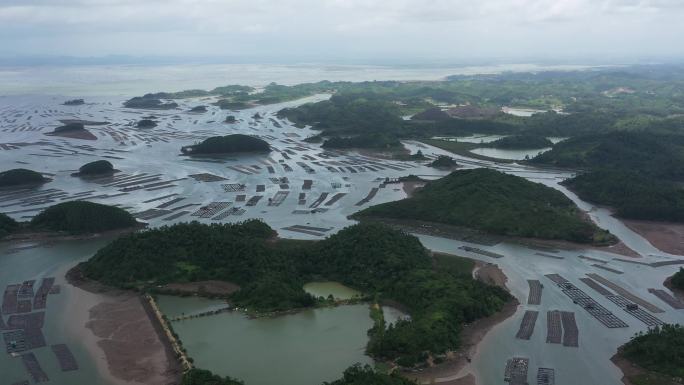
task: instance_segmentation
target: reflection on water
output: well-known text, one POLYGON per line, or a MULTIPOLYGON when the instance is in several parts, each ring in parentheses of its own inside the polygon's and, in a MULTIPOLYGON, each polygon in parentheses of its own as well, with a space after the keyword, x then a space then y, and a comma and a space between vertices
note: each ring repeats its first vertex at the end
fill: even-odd
MULTIPOLYGON (((198 367, 208 369, 220 374, 239 378, 251 385, 316 385, 339 378, 344 370, 355 363, 372 364, 372 359, 364 354, 367 339, 367 331, 372 325, 367 304, 307 310, 293 314, 271 318, 249 319, 241 312, 233 312, 176 322, 171 324, 198 367)), ((168 315, 198 311, 216 305, 215 301, 200 299, 193 297, 184 298, 159 296, 159 305, 163 312, 168 315)))

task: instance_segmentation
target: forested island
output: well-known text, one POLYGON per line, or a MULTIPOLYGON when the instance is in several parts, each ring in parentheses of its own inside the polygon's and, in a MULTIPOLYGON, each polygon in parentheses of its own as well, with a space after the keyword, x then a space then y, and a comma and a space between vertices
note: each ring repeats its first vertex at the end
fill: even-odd
POLYGON ((174 109, 178 107, 178 104, 174 102, 164 102, 158 97, 152 94, 147 94, 141 97, 134 97, 128 100, 123 103, 124 107, 128 108, 137 109, 154 109, 163 110, 174 109))
POLYGON ((678 272, 677 272, 672 276, 671 283, 673 287, 680 290, 684 290, 684 268, 680 268, 678 272))
POLYGON ((454 168, 458 166, 457 163, 452 157, 444 155, 440 155, 435 160, 430 163, 429 164, 430 167, 442 169, 450 169, 454 168))
POLYGON ((684 327, 678 325, 667 324, 651 328, 645 332, 640 332, 618 350, 618 357, 623 358, 638 366, 638 369, 628 368, 627 377, 633 384, 654 385, 673 385, 680 384, 684 374, 684 327))
POLYGON ((563 182, 585 200, 613 207, 617 215, 626 218, 647 220, 684 221, 684 189, 680 186, 684 178, 684 136, 680 135, 639 132, 617 132, 613 133, 575 137, 556 144, 553 149, 532 159, 532 163, 574 168, 586 170, 578 176, 563 182))
POLYGON ((407 220, 419 220, 471 228, 493 234, 548 239, 558 239, 581 243, 604 244, 614 241, 613 237, 587 220, 583 219, 579 210, 570 199, 555 189, 515 176, 488 169, 480 168, 468 170, 456 171, 443 178, 429 182, 412 197, 402 200, 373 206, 352 215, 353 219, 384 218, 407 220))
POLYGON ((153 128, 157 126, 157 124, 154 120, 148 119, 143 119, 139 121, 138 121, 136 125, 137 128, 147 129, 148 128, 153 128))
POLYGON ((71 201, 54 205, 44 209, 28 222, 19 222, 0 212, 0 238, 10 235, 16 235, 20 238, 25 237, 41 236, 62 233, 73 235, 83 235, 115 230, 120 230, 134 228, 140 225, 130 213, 117 207, 104 205, 86 201, 71 201))
POLYGON ((96 140, 97 137, 87 130, 83 122, 71 122, 55 128, 52 132, 44 134, 51 136, 59 136, 78 139, 92 140, 96 140))
POLYGON ((339 282, 361 291, 371 298, 394 300, 403 305, 411 313, 411 321, 402 321, 389 328, 379 318, 371 332, 367 351, 373 357, 394 361, 409 367, 422 362, 432 354, 440 354, 458 347, 461 325, 498 312, 511 297, 502 289, 473 280, 469 274, 458 274, 449 269, 435 269, 432 257, 415 237, 379 224, 359 224, 344 229, 322 241, 297 241, 274 238, 275 232, 266 224, 256 219, 237 224, 211 224, 187 223, 147 230, 121 237, 100 250, 89 260, 78 267, 88 278, 119 287, 138 289, 173 282, 220 280, 236 283, 242 288, 231 296, 231 303, 254 312, 271 312, 314 306, 317 300, 303 290, 303 283, 322 280, 339 282))
POLYGON ((90 177, 111 174, 115 172, 114 166, 109 161, 105 160, 99 160, 97 161, 89 162, 80 167, 78 173, 73 173, 72 176, 90 177))
POLYGON ((215 154, 248 153, 246 152, 271 152, 270 145, 266 141, 252 136, 240 134, 234 134, 232 135, 211 137, 201 142, 194 145, 186 146, 181 148, 182 153, 188 155, 215 154))
POLYGON ((0 188, 30 185, 38 185, 50 181, 41 174, 35 171, 21 168, 0 172, 0 188))
POLYGON ((117 207, 104 205, 85 201, 72 201, 58 204, 49 207, 42 211, 30 221, 29 228, 35 231, 51 231, 66 232, 72 234, 94 233, 99 232, 129 228, 137 225, 135 218, 128 212, 117 207))

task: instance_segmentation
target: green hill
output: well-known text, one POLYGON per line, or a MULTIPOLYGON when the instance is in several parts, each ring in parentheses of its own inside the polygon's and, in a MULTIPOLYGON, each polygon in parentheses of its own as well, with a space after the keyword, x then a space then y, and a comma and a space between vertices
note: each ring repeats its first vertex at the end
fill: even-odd
POLYGON ((181 150, 184 154, 190 155, 197 154, 227 154, 234 153, 257 152, 270 152, 270 145, 264 140, 251 136, 240 134, 234 134, 232 135, 211 137, 198 144, 183 147, 181 150))
POLYGON ((71 233, 92 233, 134 227, 137 223, 134 217, 125 210, 115 207, 84 201, 73 201, 58 204, 47 208, 41 212, 31 220, 30 227, 36 230, 63 231, 71 233))
POLYGON ((533 163, 564 167, 586 169, 630 170, 649 174, 654 177, 675 180, 684 179, 684 135, 664 135, 640 132, 614 132, 606 134, 581 136, 557 143, 552 150, 541 154, 531 160, 533 163))
POLYGON ((619 132, 607 134, 586 136, 568 139, 555 145, 553 149, 532 159, 531 163, 586 169, 586 172, 564 182, 571 189, 582 199, 592 202, 613 207, 618 215, 625 218, 684 222, 684 191, 681 184, 684 180, 684 136, 637 132, 619 132))
POLYGON ((107 174, 114 172, 113 165, 109 161, 103 160, 96 161, 90 162, 80 167, 77 175, 84 176, 89 176, 107 174))
POLYGON ((8 235, 13 232, 19 228, 19 224, 15 220, 3 213, 0 213, 0 239, 8 235))
POLYGON ((24 185, 37 184, 44 183, 48 181, 43 175, 37 172, 26 169, 20 168, 18 169, 13 169, 6 171, 0 173, 0 187, 7 187, 24 185))
POLYGON ((559 191, 541 184, 531 182, 519 177, 488 169, 479 169, 456 171, 441 179, 429 182, 425 187, 417 191, 413 197, 399 201, 386 203, 370 207, 353 215, 356 218, 370 217, 428 221, 471 228, 495 234, 550 239, 560 239, 583 243, 603 242, 606 234, 595 226, 583 220, 577 207, 559 191))
POLYGON ((239 224, 219 224, 205 225, 194 222, 147 230, 121 237, 100 250, 88 261, 81 265, 81 270, 89 278, 120 287, 155 285, 171 282, 218 280, 234 282, 242 288, 231 297, 231 303, 255 311, 274 311, 313 306, 317 301, 303 290, 303 284, 315 280, 337 281, 364 292, 369 298, 390 299, 403 304, 411 314, 411 321, 403 321, 388 329, 379 315, 370 334, 372 339, 366 350, 375 358, 400 359, 403 365, 410 366, 425 359, 425 351, 441 353, 458 347, 461 325, 498 312, 510 298, 506 291, 473 280, 470 275, 457 274, 448 269, 435 269, 430 255, 415 237, 379 224, 358 224, 344 229, 322 241, 298 241, 273 239, 274 230, 256 219, 239 224))

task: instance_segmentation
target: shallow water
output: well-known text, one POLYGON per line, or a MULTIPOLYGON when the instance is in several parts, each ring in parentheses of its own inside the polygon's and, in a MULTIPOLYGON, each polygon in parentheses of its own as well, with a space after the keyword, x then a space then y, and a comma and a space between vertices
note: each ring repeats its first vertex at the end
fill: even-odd
MULTIPOLYGON (((364 354, 368 329, 372 326, 368 305, 351 305, 331 308, 322 308, 302 311, 298 313, 271 318, 248 319, 243 313, 237 312, 222 313, 218 315, 173 322, 172 326, 198 367, 211 370, 216 373, 239 378, 251 385, 316 385, 339 378, 344 370, 355 363, 372 364, 372 359, 364 354)), ((159 296, 159 306, 166 315, 200 311, 220 302, 189 297, 185 298, 159 296)))
MULTIPOLYGON (((84 343, 84 335, 91 332, 84 327, 83 312, 73 312, 69 310, 75 302, 87 308, 93 296, 64 282, 64 275, 68 268, 77 262, 88 257, 104 244, 106 240, 79 241, 61 242, 49 247, 38 247, 13 252, 8 244, 0 244, 0 285, 2 292, 7 284, 20 283, 25 280, 33 279, 37 280, 34 290, 38 288, 43 277, 56 277, 56 282, 61 288, 61 293, 48 296, 46 312, 45 325, 42 330, 48 346, 32 350, 38 359, 39 363, 50 379, 50 383, 78 385, 112 385, 98 370, 95 359, 84 343), (62 372, 49 345, 66 343, 74 355, 79 366, 79 370, 70 372, 62 372)), ((0 354, 0 371, 3 385, 30 379, 19 358, 13 358, 4 351, 4 342, 0 354)), ((6 322, 8 316, 2 315, 6 322)))

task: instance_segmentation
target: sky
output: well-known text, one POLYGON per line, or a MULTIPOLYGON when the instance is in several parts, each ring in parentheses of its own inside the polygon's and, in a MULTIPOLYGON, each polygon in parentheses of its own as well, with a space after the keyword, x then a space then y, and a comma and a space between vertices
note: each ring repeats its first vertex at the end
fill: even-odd
POLYGON ((431 62, 472 62, 480 60, 523 61, 529 59, 539 61, 603 61, 656 60, 684 58, 684 0, 0 0, 0 57, 108 57, 120 55, 147 58, 173 57, 187 59, 226 58, 230 60, 284 62, 364 61, 431 62))

